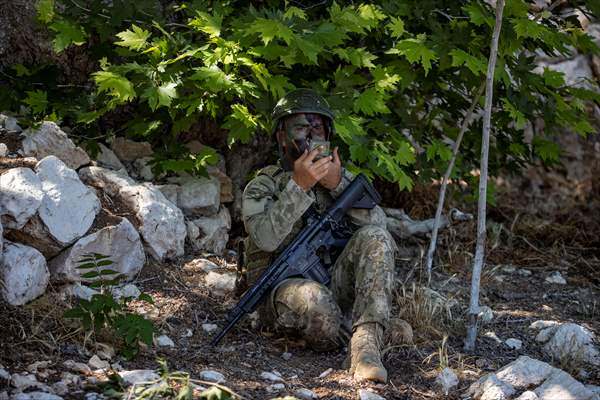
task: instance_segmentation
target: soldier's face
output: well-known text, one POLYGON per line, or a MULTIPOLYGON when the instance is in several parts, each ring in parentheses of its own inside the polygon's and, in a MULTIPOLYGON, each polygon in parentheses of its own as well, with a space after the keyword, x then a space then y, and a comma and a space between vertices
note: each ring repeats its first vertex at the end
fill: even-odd
POLYGON ((285 119, 284 124, 285 133, 287 138, 285 142, 286 151, 292 160, 297 159, 304 151, 310 147, 311 141, 316 141, 323 142, 328 140, 327 134, 323 119, 321 115, 312 113, 293 114, 285 119))

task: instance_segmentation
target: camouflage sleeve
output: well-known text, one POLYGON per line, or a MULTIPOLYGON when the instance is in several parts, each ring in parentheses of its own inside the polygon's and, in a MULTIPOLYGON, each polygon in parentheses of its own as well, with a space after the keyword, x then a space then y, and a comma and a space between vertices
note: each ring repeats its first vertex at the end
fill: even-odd
POLYGON ((248 184, 244 190, 242 202, 242 215, 246 230, 256 245, 261 249, 268 252, 274 252, 292 230, 296 221, 301 218, 304 213, 313 202, 313 198, 306 193, 291 179, 275 199, 276 184, 270 176, 260 175, 248 184))
MULTIPOLYGON (((348 213, 353 223, 359 226, 372 225, 379 226, 383 228, 387 227, 385 212, 379 206, 375 206, 372 210, 360 209, 351 209, 348 213)), ((337 187, 331 191, 331 195, 336 199, 352 181, 354 178, 353 174, 344 168, 342 168, 342 177, 337 187)))

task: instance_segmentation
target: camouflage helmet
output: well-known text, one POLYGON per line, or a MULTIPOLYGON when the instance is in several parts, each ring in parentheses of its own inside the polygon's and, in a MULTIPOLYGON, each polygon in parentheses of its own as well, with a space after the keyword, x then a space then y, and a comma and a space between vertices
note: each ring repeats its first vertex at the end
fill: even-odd
POLYGON ((314 113, 319 114, 328 118, 328 127, 333 134, 333 122, 334 116, 326 100, 321 96, 311 89, 301 88, 292 91, 288 93, 278 101, 272 113, 273 126, 272 133, 276 131, 282 118, 289 115, 299 113, 314 113))

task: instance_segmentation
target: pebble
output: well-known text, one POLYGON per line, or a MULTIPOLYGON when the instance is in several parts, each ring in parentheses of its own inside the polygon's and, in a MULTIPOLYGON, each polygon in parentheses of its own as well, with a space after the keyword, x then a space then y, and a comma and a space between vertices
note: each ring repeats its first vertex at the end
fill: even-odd
POLYGON ((545 280, 547 283, 564 285, 567 283, 566 281, 558 271, 555 271, 547 277, 546 278, 545 280))
POLYGON ((275 383, 277 384, 273 384, 266 387, 266 391, 270 393, 280 392, 281 391, 285 389, 285 385, 282 383, 275 383))
POLYGON ((45 392, 41 392, 37 391, 38 392, 20 393, 13 396, 11 400, 63 400, 63 397, 53 394, 45 392))
POLYGON ((492 321, 493 317, 493 310, 488 306, 480 306, 479 309, 478 317, 480 321, 484 323, 488 323, 492 321))
POLYGON ((11 375, 8 371, 3 368, 0 368, 0 379, 9 380, 11 376, 11 375))
POLYGON ((175 344, 172 339, 171 339, 166 335, 162 335, 155 338, 155 343, 157 346, 164 347, 169 347, 174 348, 175 344))
POLYGON ((205 370, 200 372, 200 379, 208 381, 217 383, 221 383, 225 382, 225 378, 223 374, 219 372, 211 370, 205 370))
POLYGON ((365 389, 360 389, 358 394, 359 400, 386 400, 385 398, 373 392, 369 391, 365 389))
POLYGON ((110 364, 106 361, 100 359, 98 355, 93 355, 88 362, 88 364, 91 368, 95 370, 102 369, 108 369, 110 368, 110 364))
POLYGON ((260 376, 262 378, 261 379, 273 382, 282 382, 284 381, 281 376, 278 375, 274 373, 268 372, 262 372, 260 376))
POLYGON ((149 382, 154 381, 160 379, 160 377, 155 371, 151 370, 130 370, 128 371, 123 371, 119 372, 119 376, 129 385, 133 385, 142 382, 149 382))
POLYGON ((489 332, 485 332, 483 336, 494 340, 498 343, 502 343, 501 339, 492 331, 487 331, 489 332))
POLYGON ((193 332, 192 329, 188 328, 181 334, 182 339, 183 338, 188 338, 193 336, 193 332))
POLYGON ((8 149, 5 143, 0 143, 0 157, 6 157, 6 156, 8 153, 8 149))
POLYGON ((292 357, 292 354, 288 352, 284 352, 283 354, 282 352, 281 358, 285 360, 285 361, 289 361, 292 357))
POLYGON ((527 269, 520 269, 517 271, 519 275, 526 277, 530 276, 532 275, 532 271, 527 269))
POLYGON ((198 267, 203 271, 208 273, 209 272, 220 268, 218 265, 209 260, 205 259, 198 259, 200 260, 196 260, 198 267))
POLYGON ((505 343, 509 348, 516 350, 518 350, 522 348, 522 341, 518 339, 512 338, 510 338, 506 340, 505 343))
POLYGON ((62 364, 68 369, 85 375, 89 375, 91 374, 91 370, 89 366, 87 364, 73 361, 74 360, 67 360, 62 364))
POLYGON ((207 323, 203 324, 202 323, 202 328, 206 333, 210 333, 216 330, 219 327, 215 324, 207 323))
POLYGON ((69 389, 68 385, 64 382, 62 381, 58 381, 51 386, 53 392, 59 395, 65 395, 69 393, 69 389))
POLYGON ((97 355, 102 359, 106 360, 110 360, 114 357, 116 353, 115 352, 114 347, 108 344, 98 342, 96 345, 97 355))
POLYGON ((435 380, 435 383, 440 386, 445 395, 447 396, 451 390, 459 384, 459 380, 455 372, 450 368, 446 367, 438 374, 435 380))
POLYGON ((314 400, 319 398, 317 394, 310 390, 305 388, 301 388, 294 391, 294 395, 300 399, 303 400, 314 400))
POLYGON ((326 377, 333 372, 333 368, 330 368, 326 370, 317 377, 319 378, 324 378, 326 377))

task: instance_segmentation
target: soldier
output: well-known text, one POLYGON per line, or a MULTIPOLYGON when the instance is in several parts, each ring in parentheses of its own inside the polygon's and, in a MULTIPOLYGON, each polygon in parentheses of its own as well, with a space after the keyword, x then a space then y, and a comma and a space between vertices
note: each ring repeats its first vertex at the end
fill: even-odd
MULTIPOLYGON (((299 332, 309 345, 316 350, 331 350, 350 337, 349 327, 345 327, 344 321, 351 320, 350 359, 350 370, 356 380, 387 381, 387 372, 381 361, 383 334, 389 322, 394 276, 394 253, 397 246, 386 228, 385 214, 379 206, 369 210, 352 209, 348 214, 355 232, 330 269, 332 279, 329 288, 311 280, 296 278, 287 279, 274 288, 259 310, 260 319, 281 330, 299 332)), ((246 186, 243 196, 242 214, 247 233, 241 279, 243 285, 251 285, 269 264, 304 227, 303 215, 311 205, 319 212, 324 211, 352 180, 353 176, 342 167, 337 148, 331 153, 326 151, 335 132, 333 121, 334 116, 325 100, 311 89, 298 89, 289 93, 278 102, 273 111, 274 129, 280 152, 280 165, 266 167, 246 186), (320 145, 311 150, 315 143, 320 145)))

